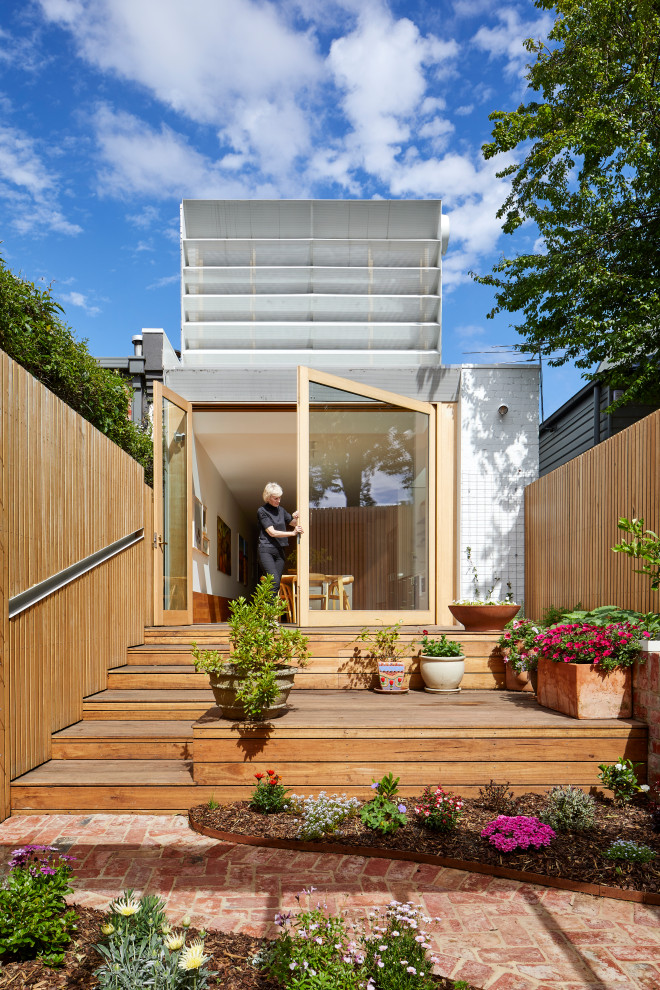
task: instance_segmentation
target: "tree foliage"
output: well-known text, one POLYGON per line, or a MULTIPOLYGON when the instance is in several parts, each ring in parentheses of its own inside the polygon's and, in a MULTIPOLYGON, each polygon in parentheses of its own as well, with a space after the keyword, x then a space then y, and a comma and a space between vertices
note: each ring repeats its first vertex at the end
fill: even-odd
POLYGON ((132 390, 117 372, 101 368, 89 351, 85 342, 76 340, 71 330, 61 319, 62 308, 53 299, 48 288, 40 288, 12 273, 0 256, 0 348, 55 394, 141 464, 145 470, 145 479, 150 483, 152 471, 152 443, 150 434, 128 419, 132 390))
POLYGON ((540 251, 502 259, 489 274, 475 279, 495 288, 496 305, 488 316, 504 311, 524 315, 516 329, 524 338, 520 351, 548 355, 554 367, 573 360, 589 380, 596 376, 594 364, 607 361, 607 382, 625 393, 620 402, 660 400, 658 368, 660 352, 660 160, 658 156, 660 129, 660 4, 652 0, 535 0, 535 7, 557 13, 547 44, 529 39, 525 46, 536 58, 525 75, 529 86, 539 97, 511 112, 493 112, 493 140, 482 148, 486 158, 524 150, 522 162, 508 165, 497 175, 511 179, 510 193, 499 212, 504 232, 513 233, 527 221, 535 222, 541 235, 540 251))

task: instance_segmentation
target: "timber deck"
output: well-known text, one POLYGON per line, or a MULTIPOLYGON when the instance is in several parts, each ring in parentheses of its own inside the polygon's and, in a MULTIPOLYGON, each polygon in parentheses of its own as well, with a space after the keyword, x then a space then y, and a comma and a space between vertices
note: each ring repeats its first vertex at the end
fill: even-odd
POLYGON ((399 778, 402 795, 418 795, 426 784, 441 785, 468 797, 491 780, 509 783, 513 791, 542 791, 555 784, 575 784, 587 789, 597 785, 598 764, 625 756, 646 767, 647 726, 633 720, 578 721, 539 706, 533 695, 504 691, 504 663, 495 634, 429 627, 432 636, 444 632, 461 641, 467 660, 461 694, 444 696, 424 694, 418 668, 418 649, 412 641, 421 637, 421 627, 404 627, 402 639, 410 644, 410 692, 396 697, 365 690, 375 684, 372 662, 354 643, 359 629, 309 629, 312 663, 297 674, 286 715, 269 723, 246 725, 219 719, 206 675, 194 672, 190 643, 229 652, 227 624, 146 628, 144 644, 128 649, 125 664, 108 671, 107 688, 83 700, 83 720, 52 735, 51 760, 15 779, 11 786, 12 811, 17 814, 102 811, 181 812, 214 796, 219 801, 246 799, 252 791, 255 773, 271 768, 282 774, 287 786, 297 793, 341 792, 366 798, 372 782, 390 771, 399 778))
POLYGON ((488 781, 509 782, 513 791, 544 790, 553 785, 572 783, 587 789, 597 785, 598 763, 626 756, 642 764, 646 763, 647 729, 636 720, 575 720, 542 708, 530 694, 479 690, 443 697, 413 691, 395 698, 364 691, 301 690, 290 696, 290 709, 284 717, 258 726, 219 720, 213 707, 198 719, 153 720, 124 718, 84 721, 54 734, 52 760, 12 782, 13 813, 116 811, 181 812, 214 796, 219 802, 248 798, 256 773, 271 768, 282 774, 287 785, 298 793, 316 793, 323 789, 368 797, 371 781, 390 771, 399 778, 402 795, 418 795, 426 784, 440 784, 465 796, 475 795, 488 781))

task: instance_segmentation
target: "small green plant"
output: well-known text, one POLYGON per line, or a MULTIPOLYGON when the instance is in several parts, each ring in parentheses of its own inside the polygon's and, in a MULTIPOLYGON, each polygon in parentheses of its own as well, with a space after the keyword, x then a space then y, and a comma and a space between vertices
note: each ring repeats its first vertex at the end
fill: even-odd
POLYGON ((660 537, 653 531, 644 529, 644 519, 620 517, 618 521, 618 528, 631 537, 630 541, 617 544, 611 548, 614 553, 623 553, 634 559, 643 561, 641 569, 636 569, 635 573, 645 574, 650 578, 652 590, 660 591, 660 537))
POLYGON ((200 650, 194 641, 191 645, 196 670, 211 674, 232 671, 242 676, 243 682, 237 696, 249 719, 257 720, 262 718, 264 710, 273 704, 279 693, 276 677, 276 671, 291 666, 295 660, 300 668, 309 662, 308 638, 298 629, 290 629, 280 625, 279 620, 286 608, 284 601, 273 594, 273 575, 267 575, 257 586, 250 602, 243 597, 230 602, 230 639, 233 649, 228 657, 215 650, 200 650))
POLYGON ((547 802, 545 811, 540 816, 541 820, 557 832, 577 831, 585 831, 594 827, 595 821, 595 800, 579 788, 571 785, 565 787, 559 786, 553 787, 547 794, 547 802))
POLYGON ((646 863, 655 858, 656 854, 655 850, 646 845, 630 840, 625 840, 619 839, 612 843, 603 854, 607 858, 611 860, 619 860, 634 863, 646 863))
POLYGON ((213 793, 209 799, 207 803, 208 809, 212 811, 216 810, 220 807, 220 803, 215 798, 213 793))
POLYGON ((114 937, 120 937, 126 934, 133 934, 139 938, 147 937, 160 930, 167 921, 165 913, 165 903, 162 898, 155 895, 144 895, 138 898, 132 889, 128 889, 118 898, 110 903, 107 923, 111 925, 114 937))
POLYGON ((356 638, 356 642, 362 642, 368 646, 367 656, 376 662, 393 662, 410 655, 415 646, 415 642, 405 643, 400 643, 401 628, 402 622, 400 621, 391 626, 382 626, 378 628, 364 627, 356 638))
POLYGON ((297 816, 293 821, 298 824, 296 837, 304 840, 313 841, 328 835, 342 835, 339 826, 355 815, 360 804, 357 798, 348 798, 345 794, 339 795, 327 795, 325 791, 321 791, 316 797, 312 796, 306 797, 292 794, 289 800, 289 810, 292 814, 297 816))
POLYGON ((458 981, 454 981, 453 990, 471 990, 470 985, 466 981, 460 980, 458 981))
POLYGON ((598 777, 606 788, 613 792, 615 803, 621 805, 629 803, 638 793, 645 793, 649 791, 648 785, 640 785, 637 780, 635 769, 640 763, 635 764, 630 760, 622 757, 616 764, 600 764, 598 777))
POLYGON ((490 810, 502 814, 515 810, 517 803, 512 791, 508 790, 510 786, 509 782, 503 783, 496 783, 491 779, 489 784, 479 789, 479 803, 482 808, 486 810, 490 810))
POLYGON ((251 796, 250 807, 257 812, 265 814, 282 812, 288 806, 286 797, 288 790, 281 782, 281 776, 270 769, 265 773, 259 772, 254 775, 257 781, 251 796))
MULTIPOLYGON (((295 913, 277 914, 275 920, 282 933, 261 956, 261 965, 288 990, 357 990, 361 988, 374 990, 431 990, 436 984, 431 974, 431 966, 439 961, 434 956, 428 957, 429 935, 424 926, 430 924, 433 919, 423 916, 412 904, 393 901, 384 909, 374 909, 369 912, 368 920, 349 923, 344 914, 329 915, 317 905, 295 913)), ((311 897, 314 887, 296 896, 299 902, 302 896, 311 897)))
POLYGON ((439 786, 434 789, 427 786, 422 793, 419 803, 414 806, 414 811, 420 823, 427 827, 436 831, 448 832, 454 830, 462 814, 463 803, 460 796, 455 796, 450 792, 446 792, 439 786))
POLYGON ((421 641, 421 651, 423 655, 435 657, 458 657, 463 655, 460 642, 447 640, 446 635, 443 633, 439 639, 429 638, 428 630, 423 630, 423 637, 421 641))
POLYGON ((380 781, 373 781, 371 787, 377 792, 374 798, 361 807, 359 813, 362 822, 371 828, 385 834, 395 833, 399 827, 406 824, 406 806, 395 799, 398 792, 399 777, 394 778, 391 772, 382 777, 380 781))
POLYGON ((533 671, 537 669, 539 652, 536 642, 536 638, 540 630, 531 620, 523 619, 515 619, 505 625, 505 630, 498 640, 498 645, 506 652, 506 661, 517 674, 525 671, 533 671))
MULTIPOLYGON (((472 547, 466 546, 465 553, 468 564, 468 568, 471 570, 474 593, 472 598, 460 600, 454 604, 482 604, 499 603, 500 599, 493 599, 493 593, 497 582, 501 580, 499 575, 495 576, 490 587, 486 592, 485 596, 482 599, 477 568, 472 557, 472 547)), ((508 592, 505 600, 510 603, 513 604, 510 582, 507 582, 508 592)))
POLYGON ((129 889, 111 903, 106 920, 101 926, 103 941, 95 946, 104 963, 94 972, 101 990, 136 990, 147 987, 157 990, 204 990, 208 983, 209 971, 206 965, 210 957, 204 953, 203 938, 192 939, 187 945, 185 932, 174 931, 167 921, 164 911, 164 900, 152 895, 135 896, 133 891, 129 889))
POLYGON ((9 863, 10 871, 0 890, 0 962, 8 958, 25 959, 40 956, 47 966, 60 966, 64 960, 64 952, 76 927, 74 910, 67 910, 65 896, 73 891, 69 883, 72 873, 70 865, 71 858, 61 854, 55 846, 27 845, 13 851, 9 863))

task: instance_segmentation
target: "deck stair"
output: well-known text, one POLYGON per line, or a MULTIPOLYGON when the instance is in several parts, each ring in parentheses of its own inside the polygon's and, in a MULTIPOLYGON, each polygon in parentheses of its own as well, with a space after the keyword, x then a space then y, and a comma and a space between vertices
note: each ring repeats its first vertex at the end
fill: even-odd
MULTIPOLYGON (((439 783, 469 796, 490 779, 509 781, 513 790, 542 790, 555 783, 575 783, 587 788, 597 783, 597 763, 624 756, 645 764, 647 727, 632 720, 576 721, 538 707, 533 697, 491 689, 502 686, 504 665, 494 635, 451 632, 451 637, 462 640, 467 658, 464 691, 455 696, 431 696, 415 690, 402 697, 385 697, 363 690, 371 684, 370 663, 351 645, 358 630, 310 630, 311 665, 299 674, 287 717, 258 727, 216 720, 206 675, 195 673, 190 652, 191 640, 210 648, 229 649, 226 625, 147 628, 144 645, 129 648, 125 664, 108 672, 108 688, 84 700, 83 720, 54 734, 51 760, 12 782, 12 806, 15 813, 46 812, 132 811, 181 812, 213 795, 220 801, 249 796, 254 773, 275 765, 295 791, 315 792, 324 788, 365 796, 373 779, 390 770, 401 777, 402 794, 418 794, 425 783, 439 783)), ((411 688, 421 685, 414 661, 411 688)), ((409 639, 422 630, 406 630, 409 639)))

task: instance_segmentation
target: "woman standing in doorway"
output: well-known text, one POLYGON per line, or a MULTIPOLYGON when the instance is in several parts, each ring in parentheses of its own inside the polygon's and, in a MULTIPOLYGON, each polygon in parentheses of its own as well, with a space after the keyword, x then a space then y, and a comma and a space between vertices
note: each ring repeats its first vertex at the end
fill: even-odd
POLYGON ((291 515, 280 505, 283 490, 277 483, 268 483, 263 492, 264 503, 257 511, 260 530, 258 544, 258 554, 259 562, 264 573, 273 575, 273 592, 275 596, 279 594, 280 581, 285 565, 285 553, 288 546, 289 538, 302 533, 303 529, 298 523, 299 514, 297 510, 291 515), (286 528, 293 522, 293 530, 286 528))

